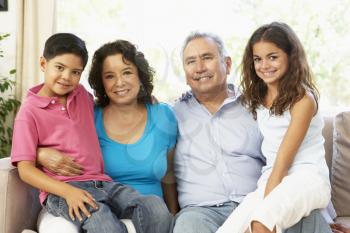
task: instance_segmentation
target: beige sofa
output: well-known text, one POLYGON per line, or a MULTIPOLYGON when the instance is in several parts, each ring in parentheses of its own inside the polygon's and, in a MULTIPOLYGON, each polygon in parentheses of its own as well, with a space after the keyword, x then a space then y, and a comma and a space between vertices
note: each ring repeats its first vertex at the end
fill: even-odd
MULTIPOLYGON (((335 221, 350 225, 350 135, 350 112, 344 112, 339 114, 335 117, 325 117, 325 125, 323 133, 325 138, 326 157, 330 170, 332 185, 332 201, 338 216, 335 221)), ((25 184, 19 179, 17 169, 12 167, 8 158, 0 159, 0 233, 28 233, 36 230, 36 221, 40 207, 37 196, 37 192, 32 188, 25 184)), ((128 231, 131 233, 134 229, 128 231)))

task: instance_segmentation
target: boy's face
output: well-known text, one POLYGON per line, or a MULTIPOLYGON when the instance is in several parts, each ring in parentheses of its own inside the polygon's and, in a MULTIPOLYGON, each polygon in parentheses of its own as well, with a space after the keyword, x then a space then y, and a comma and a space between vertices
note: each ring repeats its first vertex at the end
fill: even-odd
POLYGON ((44 85, 40 91, 39 95, 51 97, 66 97, 67 94, 75 89, 79 83, 83 68, 82 62, 80 57, 74 54, 61 54, 63 55, 58 55, 51 59, 47 60, 43 57, 40 58, 40 63, 41 69, 44 73, 45 80, 44 85))

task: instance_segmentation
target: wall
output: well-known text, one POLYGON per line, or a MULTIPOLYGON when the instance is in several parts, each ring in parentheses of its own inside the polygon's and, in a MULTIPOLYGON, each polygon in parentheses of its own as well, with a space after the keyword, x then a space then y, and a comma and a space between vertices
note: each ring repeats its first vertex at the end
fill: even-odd
POLYGON ((15 68, 16 56, 16 0, 8 0, 8 11, 0 11, 0 34, 10 33, 12 35, 6 39, 1 41, 0 47, 3 52, 4 58, 0 58, 0 76, 6 76, 11 69, 15 68))

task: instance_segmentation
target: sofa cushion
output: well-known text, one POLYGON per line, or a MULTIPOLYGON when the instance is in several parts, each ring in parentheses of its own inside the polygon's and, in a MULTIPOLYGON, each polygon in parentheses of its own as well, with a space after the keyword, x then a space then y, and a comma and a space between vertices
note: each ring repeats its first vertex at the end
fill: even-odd
POLYGON ((350 216, 350 205, 347 203, 350 203, 350 150, 350 112, 342 112, 337 115, 335 119, 334 128, 334 147, 332 165, 332 201, 336 210, 338 216, 350 216))

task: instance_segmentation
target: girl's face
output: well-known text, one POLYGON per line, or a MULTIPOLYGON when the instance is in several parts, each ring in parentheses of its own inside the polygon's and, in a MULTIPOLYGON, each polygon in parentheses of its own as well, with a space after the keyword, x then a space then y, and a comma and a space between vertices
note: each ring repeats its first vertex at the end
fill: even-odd
POLYGON ((137 100, 138 94, 140 90, 140 81, 138 75, 137 67, 133 63, 126 61, 126 64, 123 60, 122 54, 109 55, 111 56, 106 57, 103 63, 102 74, 102 78, 105 91, 109 99, 111 104, 124 105, 137 104, 137 100))
POLYGON ((253 44, 253 53, 254 67, 257 75, 269 86, 278 86, 280 79, 284 76, 287 71, 288 67, 288 55, 284 51, 277 47, 274 43, 262 41, 253 44))

